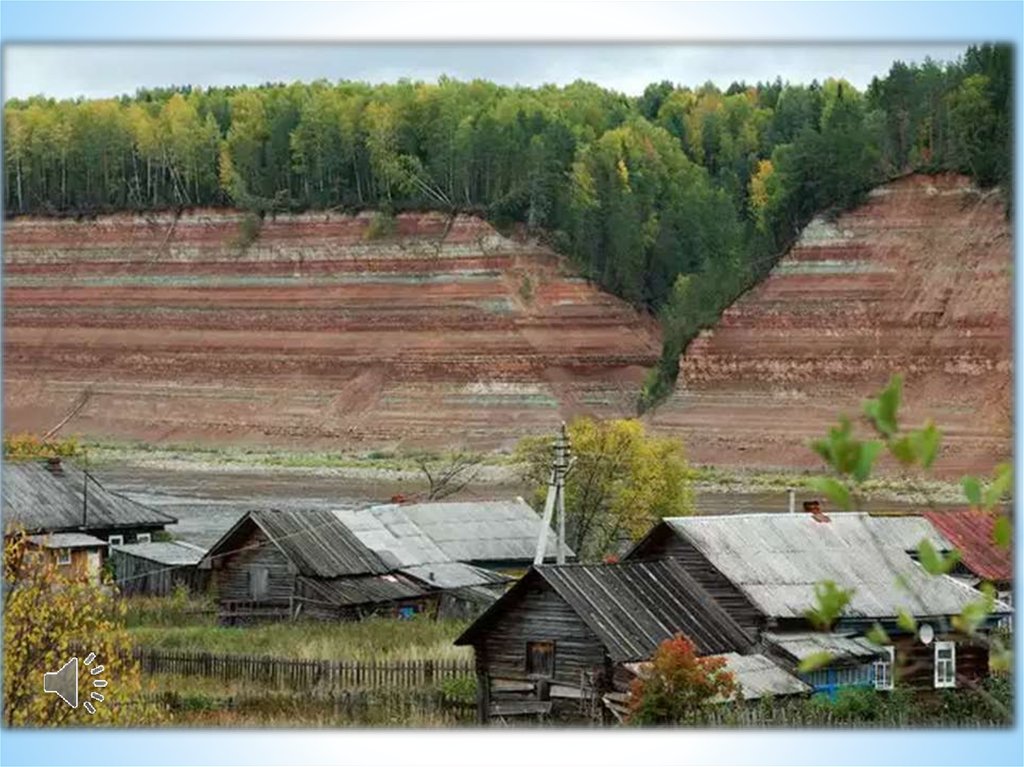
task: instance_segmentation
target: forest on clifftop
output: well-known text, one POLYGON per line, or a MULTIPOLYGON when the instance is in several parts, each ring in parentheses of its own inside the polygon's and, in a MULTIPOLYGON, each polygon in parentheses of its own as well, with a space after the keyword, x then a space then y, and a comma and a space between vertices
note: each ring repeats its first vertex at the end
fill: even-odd
POLYGON ((258 237, 259 221, 277 212, 316 209, 378 209, 386 216, 405 209, 478 212, 497 226, 523 225, 572 258, 582 274, 662 320, 665 345, 661 363, 646 385, 640 406, 660 399, 675 383, 679 356, 691 338, 769 269, 815 212, 854 205, 871 186, 911 171, 967 173, 982 187, 1011 185, 1012 50, 1007 46, 970 47, 957 62, 894 63, 885 77, 874 79, 863 94, 841 78, 803 85, 771 81, 691 88, 656 82, 635 99, 581 80, 565 87, 505 87, 479 80, 381 84, 313 82, 230 88, 162 88, 106 100, 11 99, 4 104, 5 214, 90 215, 108 212, 234 206, 251 212, 252 237, 258 237))

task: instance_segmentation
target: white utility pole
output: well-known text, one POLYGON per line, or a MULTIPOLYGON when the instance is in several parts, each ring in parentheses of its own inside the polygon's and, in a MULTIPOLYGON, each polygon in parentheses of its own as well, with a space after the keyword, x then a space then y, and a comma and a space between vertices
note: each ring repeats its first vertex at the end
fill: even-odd
POLYGON ((564 421, 561 425, 560 435, 555 443, 555 456, 549 480, 547 493, 534 561, 535 565, 543 564, 548 533, 551 527, 552 514, 557 512, 557 546, 556 563, 565 564, 565 509, 564 496, 565 478, 570 465, 570 452, 566 426, 564 421))

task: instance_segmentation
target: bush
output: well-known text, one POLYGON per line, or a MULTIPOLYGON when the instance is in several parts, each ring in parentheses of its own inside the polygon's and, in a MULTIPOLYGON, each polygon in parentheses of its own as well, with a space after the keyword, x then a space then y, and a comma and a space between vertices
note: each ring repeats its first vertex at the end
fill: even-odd
POLYGON ((725 659, 718 657, 698 657, 693 643, 680 633, 672 639, 663 641, 655 653, 649 669, 642 677, 634 680, 630 692, 630 723, 641 725, 686 723, 694 720, 717 701, 730 699, 739 691, 733 674, 725 670, 725 659))
POLYGON ((393 235, 397 228, 397 221, 394 215, 389 212, 383 211, 379 211, 372 217, 365 234, 365 239, 370 240, 375 240, 384 238, 393 235))
POLYGON ((53 439, 46 440, 36 435, 28 433, 11 434, 5 434, 3 438, 3 454, 5 458, 16 460, 24 460, 38 458, 63 457, 75 457, 80 455, 85 451, 76 437, 69 437, 61 440, 53 439))

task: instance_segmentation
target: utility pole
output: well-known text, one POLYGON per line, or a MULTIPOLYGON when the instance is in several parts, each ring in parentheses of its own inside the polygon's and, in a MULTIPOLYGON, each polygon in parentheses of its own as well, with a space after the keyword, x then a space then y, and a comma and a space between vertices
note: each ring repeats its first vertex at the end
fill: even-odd
POLYGON ((551 526, 552 515, 557 513, 557 544, 556 563, 565 564, 565 509, 564 496, 565 478, 571 464, 570 446, 565 423, 563 422, 557 439, 554 446, 555 454, 548 484, 548 489, 534 561, 535 565, 543 564, 546 548, 547 537, 551 526))

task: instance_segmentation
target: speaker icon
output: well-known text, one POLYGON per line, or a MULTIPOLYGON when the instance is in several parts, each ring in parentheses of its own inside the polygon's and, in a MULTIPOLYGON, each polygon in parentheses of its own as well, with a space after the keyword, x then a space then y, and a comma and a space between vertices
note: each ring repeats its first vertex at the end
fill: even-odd
POLYGON ((72 657, 58 671, 45 673, 43 686, 44 692, 56 694, 66 703, 73 708, 78 708, 78 657, 72 657))
MULTIPOLYGON (((43 687, 44 692, 56 694, 67 704, 77 710, 79 702, 78 674, 79 670, 79 661, 77 655, 68 660, 58 671, 44 673, 43 687)), ((90 653, 83 661, 83 666, 90 667, 96 657, 96 653, 90 653)), ((91 686, 102 689, 108 685, 104 679, 94 679, 91 686)), ((90 676, 96 676, 104 671, 104 665, 99 665, 89 670, 90 676)), ((99 702, 104 701, 104 696, 101 692, 92 691, 89 697, 99 702)), ((83 705, 88 713, 93 714, 97 711, 92 703, 87 700, 83 705)))

